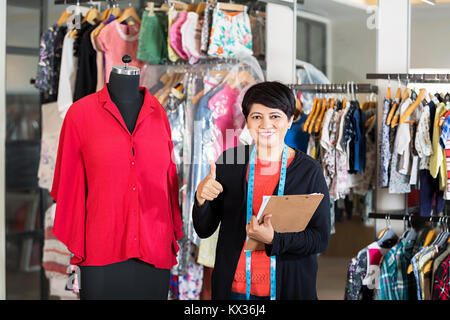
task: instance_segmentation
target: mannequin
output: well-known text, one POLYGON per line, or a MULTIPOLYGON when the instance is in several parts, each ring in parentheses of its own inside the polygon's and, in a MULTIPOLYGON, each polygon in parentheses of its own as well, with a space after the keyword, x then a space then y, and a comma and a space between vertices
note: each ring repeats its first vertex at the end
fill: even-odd
MULTIPOLYGON (((127 299, 138 300, 142 299, 151 300, 166 300, 169 292, 170 270, 156 268, 152 265, 135 258, 120 262, 101 266, 80 266, 81 275, 80 278, 80 298, 83 300, 94 300, 99 299, 103 300, 118 299, 124 300, 127 299)), ((107 88, 111 99, 119 110, 130 133, 133 133, 138 116, 144 101, 144 91, 139 92, 139 68, 128 66, 132 59, 127 55, 121 60, 125 63, 125 67, 121 66, 114 66, 112 70, 107 88)))
POLYGON ((114 66, 110 75, 109 82, 107 85, 109 94, 112 100, 116 105, 119 110, 130 133, 132 135, 144 98, 144 92, 139 92, 139 82, 140 80, 139 69, 135 67, 129 67, 127 63, 131 62, 131 56, 126 55, 121 59, 125 63, 125 67, 119 66, 114 66))

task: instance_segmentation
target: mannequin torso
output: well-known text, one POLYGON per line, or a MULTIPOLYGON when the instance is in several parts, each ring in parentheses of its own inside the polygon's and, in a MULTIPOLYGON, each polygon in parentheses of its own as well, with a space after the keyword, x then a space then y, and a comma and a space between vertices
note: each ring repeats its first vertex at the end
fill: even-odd
POLYGON ((107 85, 108 91, 112 101, 113 101, 119 110, 128 129, 131 135, 133 132, 138 116, 144 100, 144 92, 139 92, 139 83, 140 79, 139 75, 129 75, 119 74, 112 71, 110 75, 109 83, 107 85))

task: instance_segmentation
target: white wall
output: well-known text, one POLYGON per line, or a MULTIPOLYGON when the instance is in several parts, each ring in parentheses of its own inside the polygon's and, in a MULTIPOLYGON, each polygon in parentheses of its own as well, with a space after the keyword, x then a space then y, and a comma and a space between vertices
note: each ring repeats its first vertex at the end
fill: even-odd
POLYGON ((376 66, 376 30, 369 29, 366 24, 366 15, 364 11, 361 11, 361 15, 350 19, 331 19, 331 30, 332 44, 331 49, 332 59, 332 78, 330 81, 336 83, 341 83, 349 81, 353 81, 361 83, 366 83, 371 81, 366 80, 366 73, 371 73, 375 72, 376 66))
POLYGON ((293 83, 295 68, 293 50, 294 45, 293 40, 294 29, 293 10, 288 7, 272 4, 267 4, 266 11, 266 55, 267 69, 266 78, 270 81, 280 81, 284 83, 293 83))

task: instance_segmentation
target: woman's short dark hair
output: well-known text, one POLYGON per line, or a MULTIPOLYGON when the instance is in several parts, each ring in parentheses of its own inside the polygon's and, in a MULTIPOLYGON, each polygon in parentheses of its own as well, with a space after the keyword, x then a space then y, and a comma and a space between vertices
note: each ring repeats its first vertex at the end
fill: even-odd
POLYGON ((276 81, 270 82, 262 82, 254 85, 248 89, 244 96, 242 104, 242 111, 246 120, 248 116, 251 108, 254 103, 258 103, 270 108, 282 110, 286 114, 289 120, 293 116, 296 110, 296 104, 295 97, 291 89, 290 89, 285 85, 276 81))

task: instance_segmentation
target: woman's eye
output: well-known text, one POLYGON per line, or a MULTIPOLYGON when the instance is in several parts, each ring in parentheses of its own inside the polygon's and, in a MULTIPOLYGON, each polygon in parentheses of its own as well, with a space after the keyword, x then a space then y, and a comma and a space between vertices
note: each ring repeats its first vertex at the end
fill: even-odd
POLYGON ((280 118, 280 116, 278 115, 272 115, 272 118, 275 119, 280 118))
POLYGON ((261 116, 253 116, 252 118, 256 120, 262 119, 261 118, 261 116))

